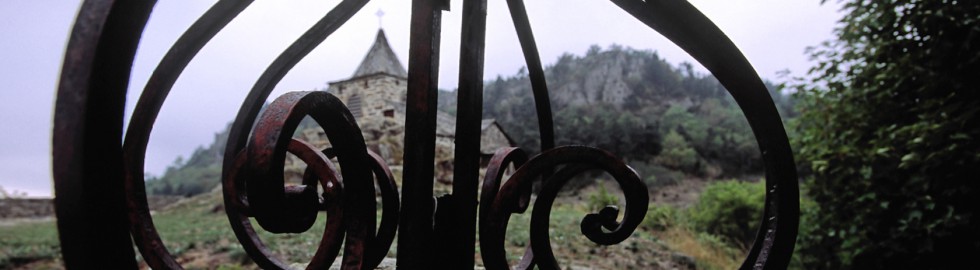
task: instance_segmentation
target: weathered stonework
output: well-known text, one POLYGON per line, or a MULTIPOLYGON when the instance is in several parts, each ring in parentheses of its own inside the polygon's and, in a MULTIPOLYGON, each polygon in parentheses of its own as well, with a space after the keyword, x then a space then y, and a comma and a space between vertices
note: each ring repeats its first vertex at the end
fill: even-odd
MULTIPOLYGON (((339 98, 350 110, 361 130, 368 148, 383 157, 393 172, 396 182, 401 185, 401 166, 403 161, 405 110, 407 87, 407 73, 391 50, 382 31, 379 31, 376 41, 354 74, 350 79, 329 83, 329 92, 339 98)), ((434 180, 447 184, 452 183, 455 147, 454 143, 455 122, 454 117, 442 112, 437 112, 437 120, 434 180)), ((513 145, 512 141, 493 119, 483 120, 481 143, 481 153, 486 160, 499 148, 513 145)), ((296 136, 320 149, 328 148, 330 145, 321 126, 312 125, 313 127, 300 131, 296 136)), ((285 177, 287 182, 296 183, 301 182, 306 163, 291 155, 286 160, 285 177)))
MULTIPOLYGON (((396 109, 396 104, 404 104, 406 99, 405 91, 408 79, 382 73, 377 73, 342 81, 330 83, 330 87, 328 91, 336 96, 348 106, 355 118, 375 118, 386 117, 385 113, 394 114, 398 114, 398 109, 396 109)), ((400 115, 400 118, 404 119, 404 115, 400 115)))

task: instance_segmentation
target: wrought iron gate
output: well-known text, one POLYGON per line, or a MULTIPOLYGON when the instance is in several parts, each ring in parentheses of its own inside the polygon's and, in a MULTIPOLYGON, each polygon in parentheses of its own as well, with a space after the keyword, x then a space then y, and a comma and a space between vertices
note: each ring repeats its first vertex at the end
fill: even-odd
MULTIPOLYGON (((482 258, 488 269, 525 268, 558 269, 548 236, 549 213, 557 192, 570 178, 586 170, 603 170, 612 175, 625 192, 626 202, 623 220, 616 220, 620 210, 612 206, 582 218, 581 232, 596 244, 609 245, 626 240, 642 220, 648 205, 648 189, 621 159, 604 150, 583 146, 556 146, 545 76, 522 0, 506 0, 529 70, 540 128, 541 154, 531 157, 518 148, 500 149, 493 157, 479 193, 479 151, 487 0, 464 0, 458 100, 453 194, 433 199, 433 170, 441 13, 449 11, 449 0, 413 0, 412 7, 405 142, 404 179, 400 195, 383 160, 367 150, 359 129, 346 107, 336 98, 324 92, 292 92, 279 97, 260 116, 260 110, 275 85, 300 60, 364 6, 369 0, 343 0, 288 48, 261 75, 243 103, 232 128, 224 157, 222 181, 225 207, 232 229, 251 258, 264 269, 288 268, 286 264, 272 256, 254 230, 249 218, 254 218, 263 229, 275 233, 308 231, 319 210, 330 215, 319 247, 308 268, 327 268, 342 250, 342 269, 372 269, 380 263, 398 234, 398 267, 402 269, 474 268, 475 236, 479 232, 482 258), (543 181, 531 214, 530 245, 519 263, 507 262, 503 242, 510 215, 522 213, 530 206, 532 181, 543 181), (290 138, 302 118, 308 114, 324 128, 334 148, 322 150, 290 138), (303 186, 284 186, 282 176, 283 158, 288 151, 308 164, 303 186), (382 194, 383 217, 376 223, 376 191, 382 194), (503 184, 503 168, 511 164, 519 169, 503 184), (329 158, 336 157, 343 170, 340 174, 329 158)), ((148 210, 143 177, 144 158, 149 135, 161 107, 176 79, 203 46, 252 2, 245 0, 220 0, 181 36, 157 67, 143 90, 124 137, 122 126, 127 85, 135 51, 154 1, 86 0, 81 7, 69 41, 59 85, 54 124, 53 157, 57 219, 64 262, 71 269, 136 269, 134 242, 147 264, 154 269, 181 269, 161 241, 148 210)), ((734 44, 709 20, 685 0, 614 0, 610 1, 683 48, 715 75, 740 105, 758 141, 766 172, 766 207, 756 240, 743 264, 742 269, 779 269, 787 267, 795 242, 799 214, 797 177, 788 141, 776 109, 760 78, 734 44)))

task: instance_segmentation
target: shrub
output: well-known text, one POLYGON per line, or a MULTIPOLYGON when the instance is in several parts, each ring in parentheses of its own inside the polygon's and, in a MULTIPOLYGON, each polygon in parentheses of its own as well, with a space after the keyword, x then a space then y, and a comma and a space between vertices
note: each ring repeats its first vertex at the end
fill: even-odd
POLYGON ((980 155, 980 78, 980 30, 977 26, 980 8, 976 1, 916 0, 865 1, 843 0, 842 16, 835 38, 810 51, 818 63, 797 89, 801 113, 796 138, 798 156, 812 171, 809 193, 822 207, 813 225, 816 232, 803 239, 811 246, 819 246, 819 264, 809 268, 848 269, 953 269, 976 264, 971 255, 980 254, 980 206, 978 202, 980 155))
POLYGON ((732 180, 717 182, 708 185, 696 204, 687 211, 688 219, 692 228, 697 231, 715 235, 720 237, 730 244, 744 248, 751 245, 760 221, 764 206, 765 193, 764 182, 752 183, 732 180))
POLYGON ((605 207, 610 205, 614 206, 618 205, 619 201, 618 197, 611 193, 609 193, 603 184, 599 182, 599 189, 595 192, 589 195, 589 205, 590 211, 597 212, 605 207))
POLYGON ((652 205, 648 210, 644 219, 641 225, 644 228, 657 231, 664 231, 671 227, 677 225, 678 215, 677 209, 668 205, 652 205))
POLYGON ((629 166, 635 170, 647 186, 651 189, 675 184, 684 179, 683 173, 669 169, 658 164, 651 159, 650 161, 630 161, 629 166))

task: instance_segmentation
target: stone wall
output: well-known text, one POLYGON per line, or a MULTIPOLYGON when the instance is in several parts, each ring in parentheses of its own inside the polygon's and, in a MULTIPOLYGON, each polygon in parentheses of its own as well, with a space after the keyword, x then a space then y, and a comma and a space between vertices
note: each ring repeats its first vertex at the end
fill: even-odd
MULTIPOLYGON (((27 218, 31 218, 50 217, 55 215, 53 199, 47 198, 37 198, 15 199, 5 198, 7 199, 0 199, 0 219, 27 218)), ((158 210, 183 198, 182 196, 149 196, 147 199, 150 210, 158 210)))
POLYGON ((368 117, 382 117, 385 110, 397 110, 390 104, 393 102, 400 103, 404 103, 406 99, 407 79, 385 74, 375 74, 353 79, 331 83, 329 92, 338 97, 351 111, 360 122, 361 118, 368 117))
POLYGON ((53 199, 0 199, 0 219, 21 218, 28 218, 54 216, 53 199))

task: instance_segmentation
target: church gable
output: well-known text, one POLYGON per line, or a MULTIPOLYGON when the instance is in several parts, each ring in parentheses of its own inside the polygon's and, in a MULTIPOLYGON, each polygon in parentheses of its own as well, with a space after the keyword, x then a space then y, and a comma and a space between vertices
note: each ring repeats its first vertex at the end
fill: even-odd
POLYGON ((347 105, 357 119, 361 119, 365 117, 383 117, 385 113, 394 109, 388 104, 392 101, 404 103, 407 80, 407 72, 389 45, 383 30, 379 30, 375 42, 364 58, 352 77, 348 79, 329 83, 331 93, 336 96, 347 105))
MULTIPOLYGON (((390 47, 383 31, 379 30, 375 42, 351 78, 340 81, 330 82, 328 91, 339 98, 350 110, 361 130, 367 147, 382 156, 392 169, 396 179, 400 179, 400 172, 403 154, 405 113, 407 86, 407 73, 390 47)), ((436 117, 436 162, 435 180, 444 183, 451 183, 455 149, 455 117, 437 110, 436 117)), ((492 118, 482 121, 481 152, 484 165, 498 148, 513 146, 513 141, 492 118)), ((308 141, 325 147, 330 144, 319 126, 311 123, 312 129, 302 131, 308 141)), ((301 179, 302 171, 297 168, 290 178, 301 179)))
POLYGON ((391 48, 383 31, 379 29, 375 42, 352 76, 354 78, 377 74, 385 74, 403 78, 407 78, 407 72, 391 48))

